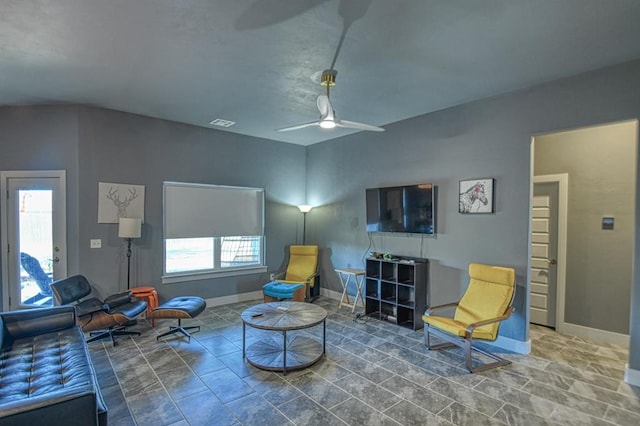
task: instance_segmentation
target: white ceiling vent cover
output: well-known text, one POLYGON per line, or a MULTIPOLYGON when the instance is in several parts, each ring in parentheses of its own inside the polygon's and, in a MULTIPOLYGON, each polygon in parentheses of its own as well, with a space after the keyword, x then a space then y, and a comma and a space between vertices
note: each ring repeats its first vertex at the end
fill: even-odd
POLYGON ((210 122, 211 125, 220 126, 218 127, 223 127, 227 128, 235 124, 235 122, 233 121, 221 119, 218 118, 211 121, 210 122))

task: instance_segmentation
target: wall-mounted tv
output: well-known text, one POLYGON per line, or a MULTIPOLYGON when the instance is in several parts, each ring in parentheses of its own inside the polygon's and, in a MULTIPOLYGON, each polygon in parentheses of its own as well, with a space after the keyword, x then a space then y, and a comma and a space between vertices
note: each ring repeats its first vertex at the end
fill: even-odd
POLYGON ((435 200, 436 187, 429 183, 415 185, 366 189, 366 208, 367 232, 398 232, 402 233, 435 234, 435 213, 436 209, 435 200))

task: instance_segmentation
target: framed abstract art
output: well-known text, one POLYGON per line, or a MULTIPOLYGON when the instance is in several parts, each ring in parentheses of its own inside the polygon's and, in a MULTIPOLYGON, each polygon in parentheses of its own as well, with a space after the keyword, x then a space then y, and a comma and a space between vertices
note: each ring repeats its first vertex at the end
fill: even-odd
POLYGON ((494 213, 494 178, 482 178, 480 179, 461 180, 459 183, 459 213, 466 214, 494 213))

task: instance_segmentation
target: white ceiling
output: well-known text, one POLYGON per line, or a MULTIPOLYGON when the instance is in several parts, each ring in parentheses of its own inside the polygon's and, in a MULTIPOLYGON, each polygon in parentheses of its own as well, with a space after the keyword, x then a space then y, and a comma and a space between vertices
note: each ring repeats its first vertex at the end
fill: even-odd
POLYGON ((640 0, 129 0, 0 0, 0 105, 75 103, 86 104, 214 128, 207 123, 216 117, 237 122, 225 131, 251 136, 307 145, 354 133, 350 130, 310 128, 280 134, 273 129, 317 119, 316 96, 322 92, 318 75, 336 59, 337 83, 330 96, 340 118, 382 126, 451 106, 618 63, 640 58, 640 0))

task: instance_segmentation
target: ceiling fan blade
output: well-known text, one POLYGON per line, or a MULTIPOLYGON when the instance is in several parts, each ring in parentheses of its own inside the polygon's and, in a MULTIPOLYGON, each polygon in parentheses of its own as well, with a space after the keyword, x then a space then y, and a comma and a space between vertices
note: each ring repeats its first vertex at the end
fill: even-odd
POLYGON ((385 129, 377 126, 356 122, 345 120, 340 120, 335 122, 337 127, 356 129, 361 130, 380 132, 384 132, 385 129))
POLYGON ((295 125, 282 128, 276 129, 277 132, 282 132, 296 130, 308 127, 315 126, 319 126, 319 122, 317 121, 313 121, 311 122, 303 123, 295 125))

